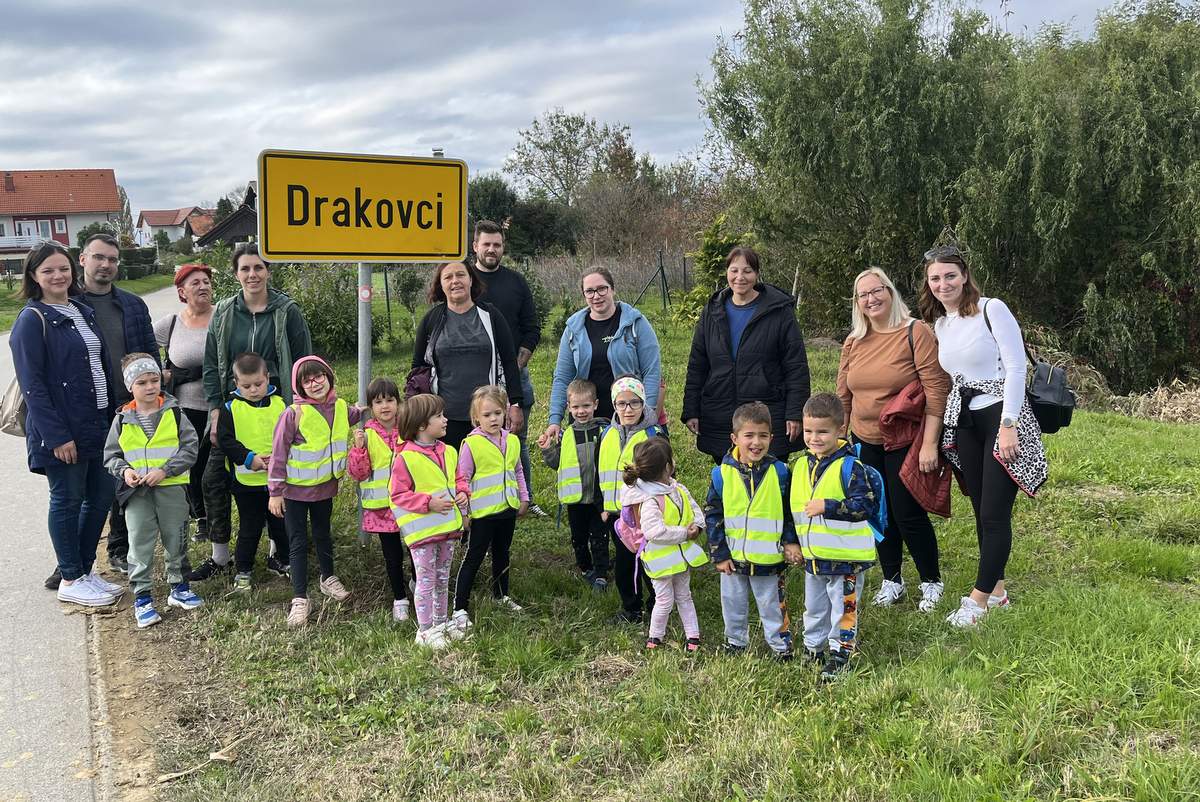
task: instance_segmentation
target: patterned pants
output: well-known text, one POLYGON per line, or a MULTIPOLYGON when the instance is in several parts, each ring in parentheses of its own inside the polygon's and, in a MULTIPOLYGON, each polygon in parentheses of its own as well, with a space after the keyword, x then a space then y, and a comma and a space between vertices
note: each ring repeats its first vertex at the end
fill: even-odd
POLYGON ((448 618, 449 584, 455 541, 449 540, 426 544, 417 544, 410 549, 415 571, 415 609, 419 630, 424 631, 432 626, 445 623, 448 618))

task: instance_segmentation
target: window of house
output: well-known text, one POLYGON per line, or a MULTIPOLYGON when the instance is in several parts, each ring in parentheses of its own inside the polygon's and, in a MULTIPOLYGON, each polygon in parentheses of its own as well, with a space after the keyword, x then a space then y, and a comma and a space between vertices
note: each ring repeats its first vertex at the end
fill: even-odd
POLYGON ((5 224, 4 223, 0 223, 0 237, 3 237, 7 235, 6 232, 5 224))
POLYGON ((39 223, 39 228, 40 234, 43 239, 51 239, 51 222, 48 220, 41 220, 39 223))
POLYGON ((63 219, 56 219, 54 222, 54 227, 55 233, 63 234, 66 233, 66 221, 63 219))

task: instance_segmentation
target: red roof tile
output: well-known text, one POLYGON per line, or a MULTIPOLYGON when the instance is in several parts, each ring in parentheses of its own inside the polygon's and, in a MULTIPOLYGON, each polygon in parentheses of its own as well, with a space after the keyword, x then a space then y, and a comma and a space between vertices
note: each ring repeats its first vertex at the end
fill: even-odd
POLYGON ((120 212, 121 208, 114 171, 110 169, 76 169, 68 170, 0 171, 0 214, 42 214, 49 213, 68 214, 94 212, 120 212), (8 190, 10 176, 13 190, 8 190))
POLYGON ((153 226, 181 226, 198 207, 190 206, 168 210, 143 210, 139 216, 137 227, 141 228, 143 224, 153 226))
POLYGON ((206 234, 213 227, 214 223, 213 214, 207 211, 199 210, 189 216, 186 226, 190 226, 192 236, 200 237, 206 234))

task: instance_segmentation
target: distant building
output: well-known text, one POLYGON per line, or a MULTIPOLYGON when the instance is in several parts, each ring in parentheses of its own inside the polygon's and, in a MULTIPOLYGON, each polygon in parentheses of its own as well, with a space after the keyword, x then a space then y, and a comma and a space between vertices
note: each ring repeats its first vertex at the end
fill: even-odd
POLYGON ((76 245, 76 235, 82 229, 94 223, 115 223, 119 221, 122 208, 113 169, 73 169, 64 170, 3 171, 0 181, 0 260, 7 269, 12 269, 12 262, 19 264, 25 253, 41 240, 51 239, 70 247, 76 245))
MULTIPOLYGON (((192 206, 175 209, 163 210, 143 210, 139 215, 136 227, 139 242, 145 245, 153 245, 156 234, 160 231, 164 231, 172 243, 185 236, 188 221, 194 217, 207 217, 210 228, 213 210, 192 206)), ((202 222, 196 225, 203 226, 202 222)))
POLYGON ((207 233, 213 227, 215 210, 198 209, 196 212, 189 216, 184 225, 184 235, 192 237, 194 243, 200 237, 207 233))
POLYGON ((196 240, 197 247, 206 247, 221 242, 232 245, 236 243, 245 242, 257 237, 258 232, 256 204, 257 181, 251 181, 247 186, 246 193, 240 206, 196 240))

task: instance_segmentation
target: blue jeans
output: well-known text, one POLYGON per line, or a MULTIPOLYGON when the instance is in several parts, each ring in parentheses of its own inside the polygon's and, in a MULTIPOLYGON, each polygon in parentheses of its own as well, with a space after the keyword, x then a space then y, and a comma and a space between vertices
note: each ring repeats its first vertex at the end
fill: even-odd
POLYGON ((102 458, 98 456, 71 464, 48 465, 45 470, 50 489, 48 528, 62 578, 70 582, 91 572, 95 559, 98 542, 115 495, 116 479, 103 468, 102 458))

